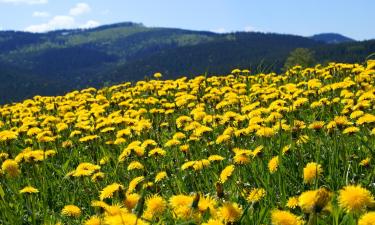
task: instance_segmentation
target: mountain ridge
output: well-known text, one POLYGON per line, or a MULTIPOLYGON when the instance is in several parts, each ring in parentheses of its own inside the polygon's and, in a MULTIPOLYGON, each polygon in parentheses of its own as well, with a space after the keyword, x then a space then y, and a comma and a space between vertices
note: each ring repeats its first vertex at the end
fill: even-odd
POLYGON ((338 33, 319 33, 321 34, 316 34, 312 36, 308 37, 310 38, 317 41, 321 41, 330 44, 334 44, 350 42, 355 42, 356 40, 338 33))

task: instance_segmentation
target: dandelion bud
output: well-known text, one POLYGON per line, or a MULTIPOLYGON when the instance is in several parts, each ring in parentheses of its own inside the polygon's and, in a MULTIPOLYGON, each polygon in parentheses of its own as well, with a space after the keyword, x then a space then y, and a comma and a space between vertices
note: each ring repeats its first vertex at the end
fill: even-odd
POLYGON ((216 185, 216 191, 217 195, 219 198, 223 198, 224 197, 224 193, 223 184, 221 182, 217 182, 216 185))

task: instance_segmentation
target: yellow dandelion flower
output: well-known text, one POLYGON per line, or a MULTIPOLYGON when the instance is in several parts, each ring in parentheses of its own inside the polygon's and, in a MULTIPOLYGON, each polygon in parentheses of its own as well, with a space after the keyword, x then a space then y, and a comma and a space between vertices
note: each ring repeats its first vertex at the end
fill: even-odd
POLYGON ((262 144, 261 146, 259 146, 253 150, 251 154, 253 158, 258 157, 256 156, 261 156, 262 155, 262 151, 264 147, 262 144))
POLYGON ((287 145, 285 146, 284 146, 282 150, 282 154, 284 155, 288 153, 289 153, 291 146, 292 145, 287 145))
POLYGON ((140 198, 140 195, 136 193, 131 193, 133 194, 126 194, 124 202, 125 207, 130 210, 132 210, 137 204, 140 198))
POLYGON ((154 78, 161 78, 162 76, 163 75, 159 72, 155 73, 154 73, 153 77, 154 75, 154 78))
POLYGON ((201 224, 202 225, 224 225, 224 223, 218 219, 210 219, 206 222, 201 224))
POLYGON ((186 138, 186 135, 185 134, 181 132, 178 132, 173 135, 173 139, 179 140, 182 139, 186 138))
POLYGON ((139 183, 140 183, 144 180, 144 176, 140 176, 138 177, 137 177, 130 181, 129 186, 127 192, 129 194, 133 192, 139 183))
POLYGON ((106 175, 102 172, 98 172, 94 174, 93 174, 91 178, 92 181, 95 182, 100 181, 98 180, 103 180, 105 176, 106 175))
POLYGON ((232 174, 235 168, 235 166, 234 165, 230 165, 225 168, 223 170, 220 175, 220 181, 223 183, 225 183, 232 174))
POLYGON ((17 139, 18 135, 18 133, 14 131, 8 130, 2 130, 4 131, 0 131, 0 142, 3 142, 11 140, 17 139))
POLYGON ((88 219, 84 222, 84 225, 101 225, 101 221, 100 217, 99 217, 95 215, 96 216, 93 216, 88 219))
POLYGON ((56 124, 57 131, 60 132, 69 128, 68 124, 61 122, 63 123, 60 123, 56 124))
POLYGON ((176 209, 182 207, 190 207, 193 201, 193 197, 192 196, 182 195, 175 195, 171 197, 170 196, 169 202, 172 207, 172 208, 176 209))
POLYGON ((102 201, 100 201, 94 200, 96 201, 92 201, 91 204, 92 207, 98 207, 102 209, 104 209, 110 206, 106 203, 102 201))
POLYGON ((114 183, 109 185, 102 189, 104 190, 100 191, 100 197, 99 195, 100 200, 103 200, 107 198, 112 198, 113 194, 117 191, 121 191, 123 189, 123 185, 116 183, 114 183))
POLYGON ((215 143, 217 144, 221 144, 226 142, 230 140, 231 136, 226 134, 221 134, 223 135, 219 135, 216 140, 215 143))
POLYGON ((178 140, 172 139, 168 141, 163 145, 166 147, 171 147, 176 146, 181 144, 182 143, 178 140))
POLYGON ((269 170, 271 173, 275 173, 277 171, 279 164, 279 156, 276 156, 274 157, 269 161, 268 166, 269 170))
POLYGON ((160 148, 154 148, 156 149, 152 149, 149 153, 148 156, 165 156, 167 152, 164 150, 160 148))
POLYGON ((312 183, 315 179, 319 177, 323 171, 323 170, 321 165, 314 162, 311 162, 307 164, 303 170, 303 178, 305 183, 312 183))
POLYGON ((374 123, 375 121, 375 115, 369 114, 364 114, 364 115, 358 118, 356 122, 358 125, 362 125, 368 123, 374 123))
POLYGON ((160 172, 155 176, 155 183, 156 183, 167 177, 167 173, 164 171, 160 172))
POLYGON ((359 163, 360 166, 364 166, 365 167, 369 165, 371 161, 371 158, 368 157, 364 159, 359 163))
POLYGON ((291 209, 295 209, 298 205, 298 197, 290 197, 287 202, 286 206, 291 209))
POLYGON ((136 225, 134 224, 141 225, 146 225, 150 224, 148 223, 143 220, 139 218, 135 215, 131 213, 123 212, 121 212, 118 214, 107 216, 104 219, 104 224, 117 225, 136 225))
POLYGON ((246 199, 247 199, 248 202, 253 202, 251 203, 259 202, 266 194, 266 193, 265 189, 261 188, 253 188, 248 195, 246 199))
POLYGON ((195 161, 194 165, 192 166, 196 171, 201 170, 204 168, 209 166, 210 165, 210 161, 206 159, 202 159, 202 160, 195 161))
POLYGON ((306 143, 309 141, 309 136, 305 135, 300 135, 302 136, 299 136, 297 141, 296 144, 299 145, 306 143))
POLYGON ((4 160, 8 159, 9 155, 8 153, 2 152, 0 154, 0 160, 4 160))
POLYGON ((304 121, 296 120, 294 120, 293 131, 298 131, 303 129, 306 128, 306 125, 304 121))
POLYGON ((29 194, 34 193, 38 193, 39 191, 39 190, 31 186, 27 186, 25 187, 19 191, 20 194, 27 193, 29 194))
POLYGON ((302 193, 298 198, 298 206, 306 213, 319 212, 323 211, 321 210, 327 211, 331 201, 332 195, 328 190, 324 188, 319 188, 321 189, 307 191, 302 193))
POLYGON ((179 146, 180 151, 185 152, 187 152, 189 150, 189 146, 190 145, 187 144, 179 146))
POLYGON ((19 175, 20 173, 19 165, 18 164, 15 160, 12 159, 8 159, 4 161, 2 165, 2 171, 6 173, 11 177, 15 177, 19 175))
POLYGON ((142 170, 144 169, 144 167, 140 162, 136 161, 133 161, 128 165, 127 170, 129 171, 137 169, 142 170))
POLYGON ((350 115, 350 117, 351 119, 355 119, 365 114, 364 113, 364 112, 360 110, 359 110, 352 112, 350 115))
POLYGON ((221 208, 220 207, 218 213, 220 217, 221 218, 223 219, 225 223, 233 223, 237 221, 241 216, 243 211, 241 207, 236 203, 233 203, 227 202, 223 204, 221 208))
POLYGON ((352 123, 350 122, 349 122, 346 116, 335 116, 334 121, 335 122, 337 126, 341 127, 342 126, 349 125, 352 123))
POLYGON ((369 212, 361 216, 358 222, 358 225, 375 225, 375 212, 369 212))
POLYGON ((106 156, 102 158, 101 158, 99 162, 100 165, 105 165, 106 164, 110 161, 110 157, 106 156))
POLYGON ((338 200, 340 207, 342 208, 349 213, 352 212, 360 212, 370 206, 374 205, 374 199, 372 195, 371 196, 371 192, 364 188, 363 188, 359 185, 348 185, 339 191, 339 195, 338 200))
POLYGON ((208 157, 208 159, 210 162, 215 161, 221 161, 225 159, 225 158, 219 155, 212 155, 208 157))
POLYGON ((216 207, 217 203, 215 199, 216 198, 214 198, 210 196, 206 196, 200 195, 198 203, 198 208, 201 213, 203 213, 209 210, 211 215, 212 216, 216 215, 216 207))
POLYGON ((277 210, 273 210, 271 213, 271 217, 272 225, 303 225, 304 223, 302 219, 291 213, 287 211, 277 210))
POLYGON ((316 121, 312 123, 311 123, 308 128, 311 129, 315 130, 319 130, 323 128, 325 124, 325 122, 323 121, 316 121))
POLYGON ((104 208, 107 215, 114 216, 114 215, 118 215, 122 213, 127 213, 128 211, 122 204, 118 203, 112 205, 108 205, 108 206, 104 208))
POLYGON ((234 69, 230 72, 233 74, 237 74, 241 73, 241 70, 237 68, 235 69, 234 69))
POLYGON ((94 140, 99 138, 99 136, 97 135, 88 135, 90 136, 86 136, 79 139, 79 142, 83 142, 82 143, 94 140))
POLYGON ((79 217, 81 214, 81 209, 78 207, 74 205, 68 205, 64 206, 64 207, 61 212, 62 215, 70 217, 79 217))
POLYGON ((146 199, 146 209, 144 213, 146 216, 146 218, 151 219, 155 217, 156 216, 160 216, 165 210, 167 206, 167 202, 160 196, 158 195, 154 195, 146 199))
POLYGON ((356 133, 360 131, 360 128, 352 126, 350 127, 348 127, 343 130, 343 134, 351 134, 356 133))
POLYGON ((248 164, 250 162, 250 158, 249 157, 246 153, 241 152, 237 154, 233 157, 233 161, 235 162, 235 164, 245 165, 243 164, 248 164))
POLYGON ((196 162, 197 161, 187 161, 189 162, 185 162, 181 167, 182 170, 185 170, 189 168, 193 167, 196 162))
POLYGON ((271 137, 275 135, 275 130, 272 128, 266 127, 262 127, 258 129, 256 133, 257 136, 262 137, 271 137))
POLYGON ((65 148, 72 147, 73 146, 73 142, 69 140, 67 141, 62 142, 62 147, 65 148))
POLYGON ((316 195, 317 191, 316 190, 312 190, 310 191, 306 191, 301 194, 298 199, 298 204, 304 212, 313 212, 316 200, 316 195))

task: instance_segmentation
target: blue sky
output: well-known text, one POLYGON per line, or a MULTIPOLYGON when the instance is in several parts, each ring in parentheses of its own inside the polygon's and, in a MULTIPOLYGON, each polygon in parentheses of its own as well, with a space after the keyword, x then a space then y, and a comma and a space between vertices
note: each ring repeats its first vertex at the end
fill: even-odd
POLYGON ((0 30, 24 30, 34 32, 41 32, 64 28, 85 28, 114 23, 128 21, 139 22, 147 26, 160 27, 173 27, 197 30, 206 30, 218 32, 243 31, 258 31, 294 34, 306 36, 318 33, 329 32, 336 32, 360 40, 375 38, 374 18, 372 14, 375 10, 375 0, 283 0, 260 0, 256 1, 250 0, 165 0, 83 0, 79 1, 71 0, 0 0, 0 30))

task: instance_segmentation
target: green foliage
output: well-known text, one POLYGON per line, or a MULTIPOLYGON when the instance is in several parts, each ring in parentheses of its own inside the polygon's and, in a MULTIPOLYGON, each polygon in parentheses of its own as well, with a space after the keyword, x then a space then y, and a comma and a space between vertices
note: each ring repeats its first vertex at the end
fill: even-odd
POLYGON ((297 48, 291 52, 286 60, 286 61, 283 68, 285 71, 293 67, 294 66, 298 65, 304 68, 306 68, 312 66, 316 61, 314 57, 314 53, 312 50, 305 48, 297 48))

